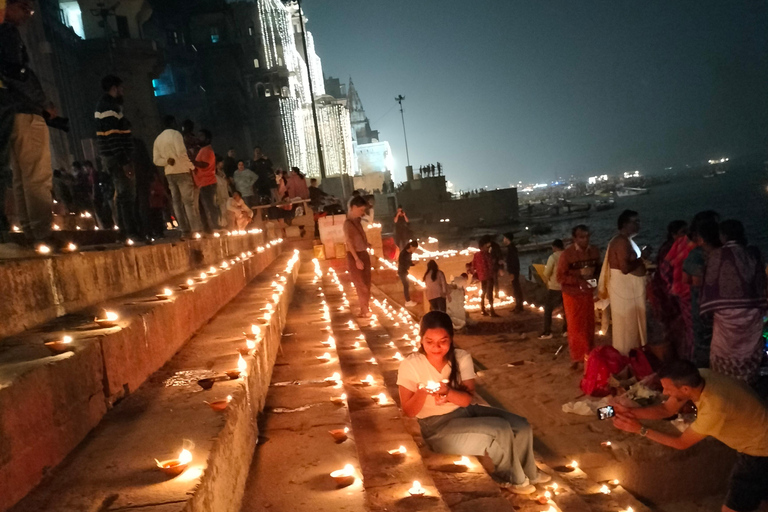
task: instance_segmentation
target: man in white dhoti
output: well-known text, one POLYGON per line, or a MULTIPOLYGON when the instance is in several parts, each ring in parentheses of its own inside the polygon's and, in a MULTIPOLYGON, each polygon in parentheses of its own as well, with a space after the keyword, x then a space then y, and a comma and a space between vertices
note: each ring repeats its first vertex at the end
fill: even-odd
POLYGON ((600 298, 609 298, 613 332, 612 330, 613 347, 626 356, 630 350, 646 344, 647 336, 646 313, 646 273, 645 260, 648 256, 648 251, 641 251, 633 239, 640 229, 639 214, 631 210, 625 210, 618 218, 619 232, 609 243, 600 277, 599 292, 600 298))

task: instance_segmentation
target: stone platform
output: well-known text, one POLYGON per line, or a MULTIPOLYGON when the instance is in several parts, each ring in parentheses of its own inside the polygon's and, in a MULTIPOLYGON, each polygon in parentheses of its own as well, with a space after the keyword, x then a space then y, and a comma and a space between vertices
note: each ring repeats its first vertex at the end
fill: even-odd
POLYGON ((15 260, 0 260, 0 288, 6 296, 14 299, 0 301, 0 338, 24 331, 37 325, 110 299, 132 293, 161 283, 175 276, 204 265, 216 264, 226 257, 250 250, 280 236, 269 231, 246 234, 197 239, 126 248, 114 245, 104 250, 90 250, 84 252, 46 257, 41 256, 15 260))
MULTIPOLYGON (((36 282, 43 305, 49 297, 50 315, 57 316, 70 310, 80 311, 0 341, 0 510, 5 510, 31 490, 50 469, 60 463, 100 421, 112 404, 134 391, 177 352, 191 336, 275 260, 281 249, 279 241, 267 242, 262 233, 236 237, 124 249, 102 253, 87 253, 1 265, 2 279, 12 279, 17 284, 2 308, 12 308, 16 300, 32 309, 37 297, 21 284, 26 280, 36 282), (53 356, 42 343, 62 339, 65 334, 73 337, 71 351, 53 356), (101 328, 92 321, 105 309, 116 311, 120 318, 115 327, 101 328), (215 272, 186 290, 180 290, 178 285, 208 269, 215 263, 215 272), (175 291, 171 298, 159 300, 155 296, 165 286, 175 291), (151 287, 140 292, 120 296, 119 291, 144 288, 151 287), (74 306, 90 303, 99 305, 83 309, 74 306), (62 297, 71 297, 70 301, 55 300, 62 297), (205 262, 205 266, 194 265, 195 261, 205 262), (81 299, 78 290, 87 291, 81 299)), ((20 313, 0 311, 4 320, 26 315, 22 307, 20 313)), ((34 314, 25 316, 31 322, 34 314)))
POLYGON ((257 439, 256 415, 263 407, 298 269, 298 252, 281 255, 238 294, 159 371, 138 390, 115 407, 85 441, 39 487, 12 509, 16 512, 45 510, 50 512, 135 510, 165 512, 174 511, 230 511, 239 507, 248 467, 257 439), (176 459, 183 448, 189 450, 191 457, 188 467, 177 476, 163 474, 154 460, 176 459), (262 327, 262 335, 249 352, 242 332, 255 323, 262 327), (211 389, 203 390, 196 382, 205 376, 216 379, 211 389), (214 411, 207 403, 228 398, 221 411, 214 411), (238 360, 243 357, 240 376, 226 377, 225 372, 238 368, 238 360), (268 321, 264 316, 267 303, 273 311, 268 321))

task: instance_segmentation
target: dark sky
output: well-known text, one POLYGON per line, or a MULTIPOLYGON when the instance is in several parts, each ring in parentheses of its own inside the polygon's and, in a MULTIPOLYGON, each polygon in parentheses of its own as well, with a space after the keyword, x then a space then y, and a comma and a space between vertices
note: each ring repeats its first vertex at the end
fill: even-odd
POLYGON ((396 182, 404 179, 406 159, 400 116, 393 97, 403 93, 411 165, 440 161, 456 187, 504 186, 519 181, 550 181, 559 176, 583 176, 637 169, 648 172, 716 157, 764 151, 768 148, 768 3, 764 0, 606 0, 602 1, 498 0, 303 0, 303 7, 327 76, 353 78, 373 127, 392 145, 396 162, 396 182))

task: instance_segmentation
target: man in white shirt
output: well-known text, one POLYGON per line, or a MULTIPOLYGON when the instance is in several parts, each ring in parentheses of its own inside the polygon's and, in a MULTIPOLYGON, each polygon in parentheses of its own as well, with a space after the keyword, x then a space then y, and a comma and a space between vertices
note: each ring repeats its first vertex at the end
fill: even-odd
POLYGON ((173 116, 165 116, 164 121, 165 130, 155 139, 153 150, 153 159, 156 166, 163 167, 171 193, 174 213, 182 233, 182 238, 188 237, 193 233, 200 232, 202 228, 199 211, 196 199, 196 188, 191 172, 194 168, 187 153, 182 134, 178 131, 176 121, 173 116))

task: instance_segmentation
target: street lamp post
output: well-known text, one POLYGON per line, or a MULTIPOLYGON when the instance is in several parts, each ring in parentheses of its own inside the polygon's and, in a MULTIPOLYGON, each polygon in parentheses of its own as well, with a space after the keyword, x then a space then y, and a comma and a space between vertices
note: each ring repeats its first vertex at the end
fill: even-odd
POLYGON ((408 148, 406 131, 404 119, 404 113, 402 105, 402 101, 406 99, 403 95, 399 95, 394 99, 400 106, 401 119, 402 121, 404 136, 407 160, 407 164, 410 168, 410 164, 408 148))

